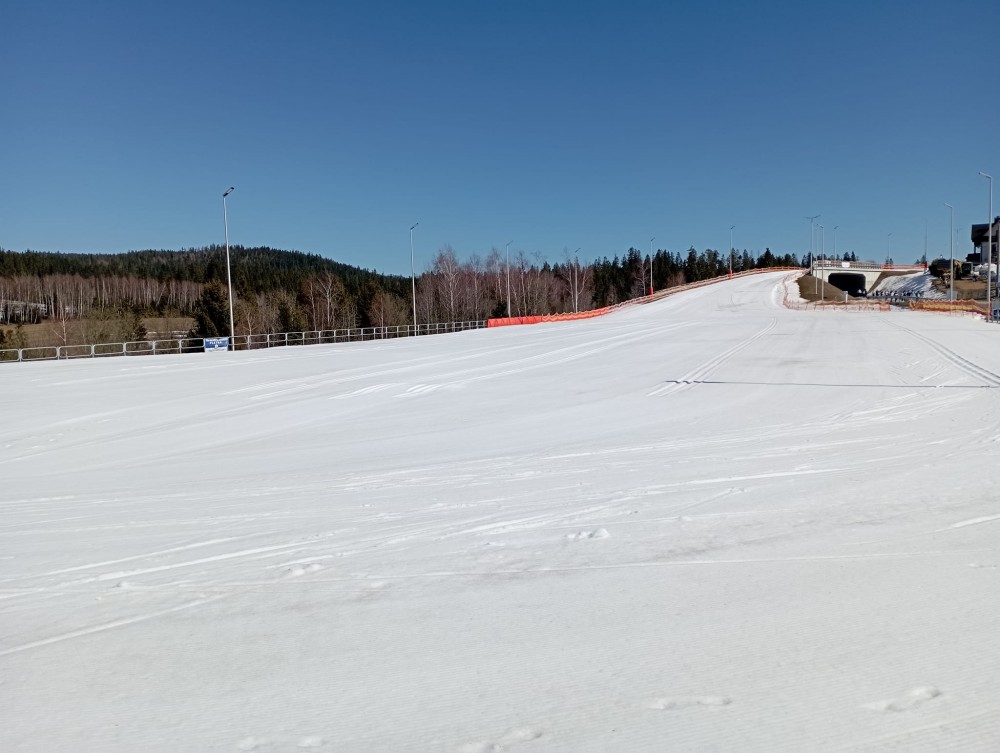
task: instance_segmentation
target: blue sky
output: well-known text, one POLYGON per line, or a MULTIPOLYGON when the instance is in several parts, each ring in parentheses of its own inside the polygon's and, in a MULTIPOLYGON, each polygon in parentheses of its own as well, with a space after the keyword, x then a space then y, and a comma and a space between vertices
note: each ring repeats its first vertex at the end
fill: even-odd
POLYGON ((728 247, 731 224, 737 249, 803 254, 811 242, 808 215, 822 214, 827 252, 851 249, 865 258, 910 261, 923 253, 926 222, 929 255, 948 254, 948 201, 955 208, 956 254, 969 251, 969 223, 987 221, 989 187, 980 170, 1000 176, 1000 62, 982 41, 1000 26, 1000 4, 992 0, 941 2, 478 2, 27 2, 7 0, 1 5, 0 247, 90 253, 202 246, 223 241, 221 194, 228 187, 230 242, 305 251, 389 273, 409 273, 409 225, 420 222, 413 238, 418 272, 447 243, 463 258, 505 245, 555 261, 578 246, 587 259, 653 246, 674 251, 728 247))

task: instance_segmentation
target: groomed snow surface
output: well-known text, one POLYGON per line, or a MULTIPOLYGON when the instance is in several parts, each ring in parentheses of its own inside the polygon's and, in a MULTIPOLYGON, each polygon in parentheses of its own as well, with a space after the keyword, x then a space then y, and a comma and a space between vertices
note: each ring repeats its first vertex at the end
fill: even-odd
POLYGON ((4 365, 2 379, 0 566, 0 751, 441 751, 993 751, 1000 750, 1000 328, 971 318, 915 313, 792 311, 780 305, 788 276, 784 273, 732 280, 596 319, 411 339, 237 353, 4 365))

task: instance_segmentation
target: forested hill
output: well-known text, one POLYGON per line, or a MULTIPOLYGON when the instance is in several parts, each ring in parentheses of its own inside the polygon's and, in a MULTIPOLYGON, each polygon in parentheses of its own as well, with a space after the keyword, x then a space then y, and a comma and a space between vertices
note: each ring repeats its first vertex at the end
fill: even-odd
MULTIPOLYGON (((225 247, 213 245, 202 248, 177 251, 161 250, 146 250, 115 254, 86 254, 51 252, 14 252, 0 249, 0 277, 75 275, 86 278, 103 277, 128 277, 155 280, 159 282, 180 281, 203 283, 226 280, 225 247)), ((405 278, 380 274, 313 254, 262 247, 229 246, 234 288, 247 293, 263 293, 281 289, 298 290, 306 279, 327 272, 339 278, 348 292, 356 296, 367 286, 402 291, 405 278)))
MULTIPOLYGON (((731 255, 708 249, 699 253, 692 247, 685 254, 660 250, 648 257, 632 247, 623 255, 586 264, 566 253, 563 260, 552 265, 540 256, 519 251, 508 260, 502 251, 494 247, 484 258, 475 253, 463 262, 450 245, 442 247, 412 285, 407 277, 383 275, 312 254, 261 247, 230 246, 235 335, 323 330, 360 326, 381 326, 478 320, 509 313, 519 316, 579 311, 615 304, 656 290, 715 277, 732 271, 798 265, 795 255, 776 256, 769 249, 755 258, 745 251, 731 255)), ((137 251, 120 254, 18 253, 0 250, 0 326, 54 323, 65 341, 68 321, 93 322, 118 321, 118 338, 141 339, 140 318, 180 316, 195 320, 195 333, 208 336, 230 332, 225 248, 211 245, 202 249, 137 251)), ((0 329, 0 339, 19 339, 22 333, 0 329)))

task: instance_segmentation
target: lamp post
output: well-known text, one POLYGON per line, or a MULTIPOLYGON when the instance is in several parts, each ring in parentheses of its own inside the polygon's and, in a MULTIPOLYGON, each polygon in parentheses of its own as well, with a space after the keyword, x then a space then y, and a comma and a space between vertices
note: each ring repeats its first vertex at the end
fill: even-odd
POLYGON ((814 233, 813 226, 816 219, 822 215, 818 215, 805 217, 810 221, 810 261, 815 268, 814 238, 814 233))
POLYGON ((508 318, 511 318, 511 309, 510 286, 510 270, 509 251, 509 247, 513 242, 512 240, 506 243, 506 278, 507 300, 507 312, 508 318))
POLYGON ((233 298, 231 278, 230 261, 228 237, 228 223, 226 198, 234 191, 234 187, 230 186, 222 195, 224 208, 224 221, 225 243, 227 270, 227 280, 229 304, 230 334, 230 349, 235 350, 234 318, 233 309, 233 298))
POLYGON ((733 256, 734 252, 733 243, 733 232, 736 225, 730 226, 730 243, 729 266, 729 277, 732 278, 733 274, 733 256))
MULTIPOLYGON (((821 232, 821 240, 820 251, 821 263, 825 265, 825 230, 824 226, 817 223, 817 228, 819 228, 821 232)), ((824 280, 824 286, 821 286, 821 303, 825 301, 825 278, 824 280)))
POLYGON ((653 279, 653 255, 652 244, 655 239, 655 236, 650 238, 650 285, 649 287, 650 295, 653 295, 654 290, 653 279))
POLYGON ((950 209, 950 238, 951 254, 950 252, 951 262, 949 280, 950 281, 949 298, 950 301, 954 301, 954 234, 953 221, 954 207, 950 204, 946 202, 943 204, 950 209))
POLYGON ((839 225, 835 226, 834 226, 833 230, 834 236, 834 256, 837 257, 837 245, 836 234, 837 230, 839 227, 839 225))
POLYGON ((411 278, 412 300, 414 335, 417 335, 417 322, 416 309, 415 286, 414 258, 413 245, 413 230, 419 225, 419 221, 409 228, 410 242, 411 268, 411 278))
POLYGON ((992 311, 990 297, 992 282, 992 233, 993 219, 992 196, 992 176, 981 171, 978 174, 987 178, 989 182, 989 203, 988 226, 987 265, 987 308, 989 316, 992 320, 992 311))
POLYGON ((887 256, 891 261, 891 241, 892 233, 890 232, 887 236, 887 256))

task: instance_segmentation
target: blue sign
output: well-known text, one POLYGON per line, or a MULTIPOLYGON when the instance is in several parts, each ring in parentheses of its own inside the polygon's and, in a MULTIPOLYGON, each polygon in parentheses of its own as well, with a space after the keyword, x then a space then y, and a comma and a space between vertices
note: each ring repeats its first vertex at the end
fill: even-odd
POLYGON ((204 338, 204 352, 215 351, 223 351, 228 350, 229 344, 229 337, 213 337, 209 338, 204 338))

